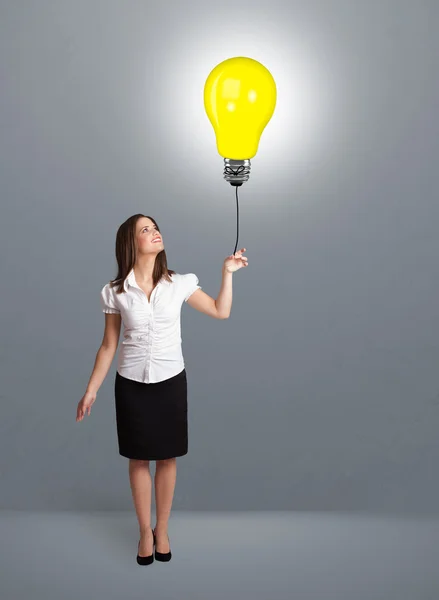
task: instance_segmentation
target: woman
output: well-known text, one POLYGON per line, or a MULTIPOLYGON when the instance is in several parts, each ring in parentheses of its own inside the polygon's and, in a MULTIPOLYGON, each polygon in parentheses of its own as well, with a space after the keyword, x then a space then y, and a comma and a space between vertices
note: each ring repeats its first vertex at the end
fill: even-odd
POLYGON ((109 370, 118 347, 121 323, 124 325, 123 340, 120 348, 114 388, 119 453, 129 459, 130 484, 140 532, 137 559, 138 564, 152 564, 155 544, 155 559, 163 561, 171 560, 171 552, 167 532, 176 479, 176 458, 188 453, 187 382, 180 335, 180 314, 183 301, 211 318, 224 319, 229 318, 232 302, 232 273, 249 264, 242 249, 223 260, 221 289, 216 300, 202 291, 195 273, 179 274, 167 268, 167 260, 162 236, 155 219, 141 214, 134 214, 119 227, 116 238, 117 277, 101 289, 101 304, 105 317, 105 331, 85 394, 78 404, 76 422, 81 421, 85 414, 89 414, 99 389, 109 370), (150 460, 156 460, 155 493, 157 518, 155 530, 151 530, 151 492, 152 484, 149 466, 150 460))

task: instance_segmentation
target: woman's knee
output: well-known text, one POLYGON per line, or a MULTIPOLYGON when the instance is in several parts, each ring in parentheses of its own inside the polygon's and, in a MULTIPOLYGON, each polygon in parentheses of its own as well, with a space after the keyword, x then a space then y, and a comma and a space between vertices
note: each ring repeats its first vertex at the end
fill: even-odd
POLYGON ((149 466, 150 462, 149 460, 137 459, 131 459, 130 457, 129 461, 131 466, 149 466))
POLYGON ((176 461, 176 457, 172 457, 174 458, 162 459, 156 461, 156 466, 160 466, 173 465, 176 461))

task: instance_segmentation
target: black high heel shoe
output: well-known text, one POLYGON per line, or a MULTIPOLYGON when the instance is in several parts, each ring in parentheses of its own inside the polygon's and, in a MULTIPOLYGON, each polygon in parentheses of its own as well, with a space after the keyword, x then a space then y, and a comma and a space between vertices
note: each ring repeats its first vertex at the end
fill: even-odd
MULTIPOLYGON (((156 550, 155 551, 155 560, 163 562, 167 562, 171 560, 172 556, 171 550, 167 553, 161 553, 156 550)), ((154 547, 156 544, 156 539, 154 530, 153 529, 154 543, 154 547)), ((168 543, 169 541, 169 535, 168 537, 168 543)))
MULTIPOLYGON (((153 552, 151 555, 147 556, 140 556, 137 552, 137 563, 142 566, 149 565, 154 562, 154 549, 153 547, 153 552)), ((138 548, 138 553, 139 551, 140 541, 139 539, 138 548)), ((154 544, 155 542, 154 534, 153 532, 154 544)))

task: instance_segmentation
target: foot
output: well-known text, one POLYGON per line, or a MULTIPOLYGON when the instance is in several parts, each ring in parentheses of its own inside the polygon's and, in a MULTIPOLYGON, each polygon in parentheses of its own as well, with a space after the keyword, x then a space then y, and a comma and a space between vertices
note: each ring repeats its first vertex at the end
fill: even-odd
POLYGON ((140 534, 140 540, 139 549, 138 553, 140 557, 145 557, 150 556, 153 552, 153 536, 151 528, 148 528, 148 530, 140 534))
POLYGON ((170 548, 168 534, 166 530, 162 530, 155 528, 154 532, 156 540, 156 544, 155 548, 157 552, 165 554, 169 552, 170 548))

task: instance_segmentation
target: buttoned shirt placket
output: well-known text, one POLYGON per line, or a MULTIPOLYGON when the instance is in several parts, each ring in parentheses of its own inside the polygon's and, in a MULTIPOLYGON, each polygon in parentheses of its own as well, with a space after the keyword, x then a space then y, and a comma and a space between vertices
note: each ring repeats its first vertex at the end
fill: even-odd
MULTIPOLYGON (((138 285, 133 274, 128 284, 139 290, 139 291, 145 299, 148 307, 148 321, 144 325, 146 329, 147 341, 146 345, 145 364, 143 378, 150 380, 150 370, 152 350, 152 339, 154 331, 153 322, 154 313, 153 312, 153 299, 160 284, 160 281, 151 293, 150 302, 145 293, 138 285)), ((136 337, 139 341, 144 340, 145 336, 143 334, 136 337)))

